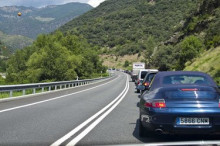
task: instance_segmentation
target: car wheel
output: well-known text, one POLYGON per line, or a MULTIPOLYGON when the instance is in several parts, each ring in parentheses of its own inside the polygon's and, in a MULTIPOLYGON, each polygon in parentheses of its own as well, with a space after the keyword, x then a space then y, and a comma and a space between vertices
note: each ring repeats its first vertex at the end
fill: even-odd
POLYGON ((141 90, 137 89, 137 93, 140 93, 140 91, 141 90))

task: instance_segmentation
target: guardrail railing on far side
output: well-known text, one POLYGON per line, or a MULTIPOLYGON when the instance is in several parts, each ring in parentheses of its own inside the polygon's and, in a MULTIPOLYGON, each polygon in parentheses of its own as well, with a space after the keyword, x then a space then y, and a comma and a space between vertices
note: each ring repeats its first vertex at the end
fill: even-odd
MULTIPOLYGON (((0 93, 6 93, 6 95, 9 94, 8 97, 13 97, 13 93, 18 92, 20 92, 18 96, 20 95, 33 94, 40 93, 38 92, 52 91, 68 88, 80 86, 90 84, 94 82, 96 82, 100 80, 110 78, 108 77, 104 77, 102 78, 88 79, 84 80, 80 80, 64 81, 56 82, 40 83, 26 84, 12 85, 8 85, 0 86, 0 93)), ((3 96, 2 98, 4 98, 3 96)))

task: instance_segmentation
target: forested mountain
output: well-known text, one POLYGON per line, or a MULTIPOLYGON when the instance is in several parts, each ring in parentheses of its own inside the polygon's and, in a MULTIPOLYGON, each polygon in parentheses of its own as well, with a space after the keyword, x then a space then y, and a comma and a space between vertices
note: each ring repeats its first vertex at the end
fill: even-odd
MULTIPOLYGON (((31 44, 32 44, 33 40, 27 37, 26 37, 19 35, 7 35, 0 31, 0 41, 5 44, 4 48, 6 48, 2 50, 3 54, 1 55, 7 56, 14 52, 15 52, 16 49, 21 49, 31 44)), ((1 47, 0 49, 2 49, 1 47)))
POLYGON ((154 66, 159 67, 160 70, 194 70, 201 71, 209 73, 213 77, 220 82, 220 60, 217 59, 220 55, 219 47, 220 43, 220 0, 203 0, 195 13, 189 17, 187 19, 180 31, 175 33, 179 35, 173 36, 169 40, 164 43, 157 45, 155 53, 151 56, 150 60, 146 58, 147 62, 150 62, 154 66))
POLYGON ((150 36, 154 38, 155 42, 159 42, 167 40, 173 33, 181 27, 185 19, 194 12, 197 8, 200 0, 109 0, 102 3, 98 8, 94 9, 79 17, 69 22, 60 28, 61 32, 66 32, 70 31, 72 35, 73 34, 79 35, 80 34, 87 38, 89 43, 102 47, 106 47, 105 51, 106 53, 106 49, 114 54, 119 55, 132 54, 140 52, 147 49, 147 41, 150 36))
MULTIPOLYGON (((48 81, 66 80, 75 79, 77 75, 81 78, 87 78, 97 76, 101 71, 105 72, 106 68, 102 66, 98 53, 102 55, 105 54, 110 54, 113 56, 117 56, 115 60, 117 61, 119 57, 125 54, 136 54, 138 58, 141 56, 145 62, 147 67, 152 68, 157 68, 160 70, 197 70, 204 71, 211 74, 217 81, 220 75, 220 71, 218 59, 210 59, 214 53, 214 58, 219 58, 220 30, 220 1, 218 0, 122 0, 107 0, 98 7, 77 18, 60 28, 62 32, 58 31, 48 35, 40 35, 32 45, 16 52, 8 61, 7 76, 7 82, 12 83, 22 83, 48 81), (205 70, 202 66, 208 67, 205 70), (208 65, 212 63, 217 65, 208 65), (88 39, 88 41, 84 37, 88 39)), ((127 57, 129 59, 124 62, 120 62, 125 68, 129 66, 131 58, 127 57)))
POLYGON ((5 33, 7 34, 14 35, 20 35, 28 37, 33 39, 37 37, 38 34, 51 32, 53 31, 62 25, 76 17, 92 9, 91 5, 80 3, 67 3, 69 4, 49 6, 42 8, 25 7, 21 6, 10 6, 0 7, 0 30, 5 33), (16 15, 19 12, 23 13, 20 17, 16 15))

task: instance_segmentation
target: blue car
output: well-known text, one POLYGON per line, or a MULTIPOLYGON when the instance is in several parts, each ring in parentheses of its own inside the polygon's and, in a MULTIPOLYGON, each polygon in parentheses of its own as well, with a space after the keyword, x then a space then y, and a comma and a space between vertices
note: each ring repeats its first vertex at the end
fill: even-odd
POLYGON ((211 77, 204 73, 200 72, 178 71, 170 71, 166 72, 158 72, 155 76, 150 86, 149 90, 144 92, 141 97, 139 106, 140 110, 139 129, 139 134, 141 137, 154 135, 154 133, 167 134, 176 134, 174 133, 183 134, 216 134, 220 133, 220 91, 218 87, 211 77))

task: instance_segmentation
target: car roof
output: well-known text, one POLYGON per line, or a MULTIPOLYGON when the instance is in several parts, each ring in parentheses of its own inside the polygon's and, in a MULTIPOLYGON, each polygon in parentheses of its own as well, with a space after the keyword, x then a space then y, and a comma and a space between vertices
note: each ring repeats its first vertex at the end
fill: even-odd
POLYGON ((163 82, 163 78, 167 76, 178 75, 195 75, 202 76, 206 77, 206 78, 210 83, 211 85, 209 86, 217 87, 216 83, 213 80, 208 74, 202 72, 196 71, 161 71, 163 72, 158 72, 155 76, 153 83, 152 81, 151 89, 149 90, 154 90, 154 89, 166 86, 166 87, 169 86, 177 86, 173 84, 167 85, 167 84, 165 85, 161 82, 163 82))
POLYGON ((140 69, 139 72, 144 71, 149 71, 147 72, 154 71, 159 71, 156 69, 140 69))

